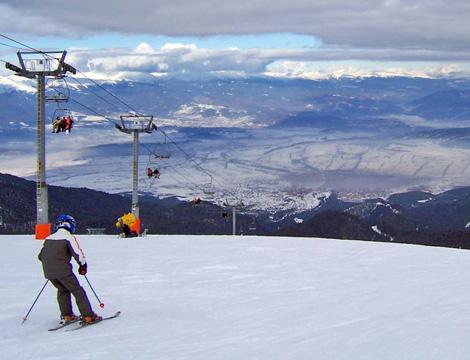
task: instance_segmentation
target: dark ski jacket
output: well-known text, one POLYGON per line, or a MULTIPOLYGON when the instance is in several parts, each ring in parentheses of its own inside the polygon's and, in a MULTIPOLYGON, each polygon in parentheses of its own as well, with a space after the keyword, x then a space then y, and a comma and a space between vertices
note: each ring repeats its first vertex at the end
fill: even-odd
POLYGON ((42 263, 44 275, 47 279, 58 279, 73 274, 71 261, 71 257, 73 257, 79 265, 84 265, 86 262, 85 256, 75 236, 65 229, 59 228, 56 232, 47 237, 44 242, 43 247, 38 256, 39 259, 42 263))

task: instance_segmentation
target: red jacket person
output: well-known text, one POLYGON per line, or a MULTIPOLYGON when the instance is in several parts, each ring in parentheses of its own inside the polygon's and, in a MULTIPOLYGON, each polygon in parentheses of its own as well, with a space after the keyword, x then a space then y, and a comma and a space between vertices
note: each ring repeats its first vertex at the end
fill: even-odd
POLYGON ((58 217, 55 224, 55 232, 46 238, 38 257, 42 264, 44 275, 57 289, 57 299, 61 314, 61 318, 63 322, 76 321, 77 317, 73 312, 71 300, 71 294, 75 297, 76 303, 82 317, 82 322, 89 323, 102 319, 94 313, 85 291, 81 286, 77 278, 74 274, 72 270, 71 258, 73 257, 79 266, 79 274, 84 276, 87 272, 87 265, 85 256, 74 234, 76 226, 75 220, 72 216, 63 214, 58 217))

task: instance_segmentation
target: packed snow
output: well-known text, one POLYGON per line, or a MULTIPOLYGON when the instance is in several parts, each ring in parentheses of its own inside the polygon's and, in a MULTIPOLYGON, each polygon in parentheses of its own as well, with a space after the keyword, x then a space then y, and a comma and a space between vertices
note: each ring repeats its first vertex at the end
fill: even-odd
POLYGON ((226 236, 150 236, 142 238, 122 239, 112 236, 78 236, 89 263, 88 277, 105 307, 100 309, 84 278, 79 277, 96 311, 103 316, 122 310, 121 317, 76 331, 46 331, 59 320, 54 287, 47 286, 25 324, 20 323, 45 281, 37 257, 43 242, 24 236, 0 236, 1 264, 0 346, 2 359, 101 359, 237 359, 359 359, 363 360, 408 359, 468 359, 470 355, 468 336, 470 329, 470 292, 466 275, 470 270, 470 251, 392 244, 305 238, 238 237, 226 236))

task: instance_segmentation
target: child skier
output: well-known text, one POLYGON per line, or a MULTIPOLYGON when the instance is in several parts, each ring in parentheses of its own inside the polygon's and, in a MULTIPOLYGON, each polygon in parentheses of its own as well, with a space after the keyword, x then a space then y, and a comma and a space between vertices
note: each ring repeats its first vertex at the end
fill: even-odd
POLYGON ((80 275, 86 275, 87 271, 87 265, 85 257, 74 234, 76 226, 75 220, 72 216, 63 214, 58 217, 55 224, 55 232, 46 238, 38 257, 42 264, 44 275, 57 289, 57 299, 60 309, 62 322, 66 323, 71 321, 75 321, 79 318, 73 313, 71 299, 71 293, 74 297, 81 315, 83 323, 91 323, 103 319, 93 312, 85 291, 81 286, 77 278, 72 271, 71 258, 72 256, 79 265, 78 271, 80 275))

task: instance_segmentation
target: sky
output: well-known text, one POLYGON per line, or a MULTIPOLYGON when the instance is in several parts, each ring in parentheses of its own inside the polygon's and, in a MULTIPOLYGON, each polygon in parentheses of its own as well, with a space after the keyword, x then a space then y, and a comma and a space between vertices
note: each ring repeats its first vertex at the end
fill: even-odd
MULTIPOLYGON (((202 0, 198 1, 176 0, 125 0, 117 2, 111 0, 70 2, 47 0, 5 0, 0 5, 0 33, 42 50, 51 49, 68 49, 69 61, 82 70, 103 74, 125 73, 161 75, 266 75, 292 77, 316 77, 370 74, 404 74, 420 76, 467 76, 470 72, 470 2, 463 0, 315 0, 260 0, 240 1, 202 0)), ((0 45, 0 58, 12 62, 15 49, 0 45)), ((3 38, 1 43, 12 44, 3 38)))

